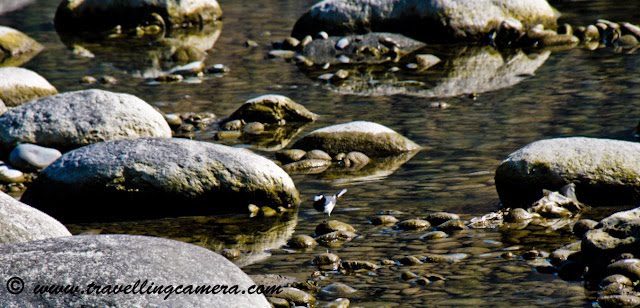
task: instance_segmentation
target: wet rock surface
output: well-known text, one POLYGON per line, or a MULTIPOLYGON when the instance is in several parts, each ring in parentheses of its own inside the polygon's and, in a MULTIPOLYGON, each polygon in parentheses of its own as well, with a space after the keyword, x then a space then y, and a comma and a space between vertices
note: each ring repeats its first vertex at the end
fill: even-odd
POLYGON ((299 202, 298 193, 290 177, 281 169, 270 161, 249 151, 220 145, 181 139, 143 138, 131 140, 122 140, 99 143, 69 152, 44 170, 22 198, 28 203, 65 219, 103 220, 123 215, 114 206, 126 211, 128 217, 156 217, 166 215, 186 215, 201 212, 224 212, 245 210, 248 203, 288 207, 296 206, 299 202), (95 209, 91 211, 82 210, 87 199, 97 200, 110 205, 98 214, 95 209), (166 206, 158 207, 156 203, 161 201, 166 206), (181 204, 177 208, 171 204, 181 204), (75 196, 70 201, 69 196, 75 196))
POLYGON ((317 115, 311 112, 306 108, 287 97, 280 95, 265 95, 247 101, 225 120, 225 122, 236 120, 242 120, 247 123, 252 122, 273 123, 277 123, 284 120, 285 123, 294 122, 311 122, 317 119, 317 115))
POLYGON ((13 107, 38 98, 57 94, 58 92, 55 87, 51 85, 48 81, 38 74, 27 69, 14 67, 0 67, 0 98, 7 107, 13 107))
MULTIPOLYGON (((18 66, 29 61, 33 57, 43 50, 44 47, 40 44, 25 34, 15 29, 3 26, 0 26, 0 66, 18 66)), ((0 6, 0 15, 4 9, 0 6)), ((0 4, 1 6, 5 4, 0 4)))
MULTIPOLYGON (((92 236, 77 236, 0 246, 2 263, 12 265, 2 269, 2 275, 23 277, 26 288, 33 289, 29 284, 37 282, 46 285, 60 284, 60 276, 66 276, 68 283, 83 286, 91 283, 102 286, 113 285, 115 281, 133 285, 138 279, 140 288, 146 274, 152 276, 146 284, 151 285, 172 285, 177 280, 196 286, 210 284, 212 279, 221 284, 238 285, 239 290, 244 290, 255 283, 243 271, 220 255, 200 247, 176 241, 150 237, 126 235, 96 235, 92 236)), ((165 299, 165 294, 113 294, 107 297, 96 293, 77 296, 35 296, 31 291, 14 295, 2 290, 6 305, 62 306, 77 305, 99 306, 104 305, 122 305, 126 306, 163 305, 189 306, 196 305, 270 307, 263 295, 251 295, 207 294, 183 296, 170 296, 165 299)))
POLYGON ((84 90, 82 91, 70 92, 48 97, 14 108, 0 116, 0 140, 2 149, 8 154, 16 145, 23 143, 30 143, 65 151, 102 141, 143 137, 171 137, 171 130, 162 115, 145 102, 132 95, 99 90, 84 90))

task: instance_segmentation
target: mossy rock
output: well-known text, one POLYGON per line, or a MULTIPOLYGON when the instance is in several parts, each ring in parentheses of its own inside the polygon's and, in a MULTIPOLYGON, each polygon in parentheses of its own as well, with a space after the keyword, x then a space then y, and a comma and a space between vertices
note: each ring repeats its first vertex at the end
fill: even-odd
POLYGON ((0 66, 18 66, 25 63, 40 52, 44 47, 40 44, 25 34, 15 29, 3 26, 0 26, 0 66))
POLYGON ((27 69, 15 67, 0 67, 0 99, 7 107, 14 107, 29 101, 43 97, 57 94, 59 91, 40 75, 27 69))

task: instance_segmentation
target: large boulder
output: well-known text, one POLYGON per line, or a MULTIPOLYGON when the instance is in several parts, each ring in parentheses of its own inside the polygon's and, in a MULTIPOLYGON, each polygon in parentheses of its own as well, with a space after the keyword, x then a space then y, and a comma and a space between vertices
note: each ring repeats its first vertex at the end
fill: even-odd
POLYGON ((311 122, 317 119, 317 115, 309 111, 308 109, 285 96, 279 95, 264 95, 249 100, 239 107, 233 114, 228 117, 226 121, 237 120, 243 120, 248 123, 249 122, 276 123, 283 120, 287 122, 311 122))
POLYGON ((186 26, 198 26, 214 22, 222 16, 222 11, 216 0, 134 0, 130 1, 110 0, 63 0, 57 8, 54 22, 57 32, 95 32, 111 30, 118 26, 124 31, 156 23, 160 26, 170 28, 182 28, 186 26))
POLYGON ((218 254, 194 245, 166 239, 128 235, 93 235, 51 239, 11 245, 0 245, 0 262, 5 265, 0 270, 3 279, 0 293, 4 307, 78 307, 82 306, 97 307, 270 307, 264 295, 246 293, 254 283, 242 270, 218 254), (33 294, 39 284, 39 290, 46 286, 78 286, 77 292, 71 294, 33 294), (239 294, 223 292, 221 286, 227 286, 226 292, 235 287, 239 294), (189 295, 189 291, 203 290, 189 295), (208 288, 209 294, 204 293, 208 288))
POLYGON ((295 206, 300 202, 299 195, 290 177, 272 161, 244 149, 184 139, 140 138, 140 139, 111 141, 87 146, 67 153, 41 172, 23 196, 23 201, 44 211, 64 221, 85 220, 134 219, 140 217, 186 216, 200 214, 236 211, 245 211, 249 203, 274 207, 282 206, 287 207, 295 206))
POLYGON ((578 200, 591 205, 633 204, 640 196, 640 144, 632 142, 580 137, 550 139, 534 142, 511 154, 496 170, 495 181, 500 199, 505 207, 528 206, 543 196, 543 189, 557 191, 567 183, 575 183, 578 200))
POLYGON ((478 40, 484 38, 486 34, 496 30, 502 22, 508 19, 520 21, 525 30, 537 24, 542 24, 546 27, 554 27, 559 14, 544 0, 435 0, 429 1, 419 0, 326 0, 316 4, 298 20, 294 27, 292 35, 298 38, 324 30, 331 35, 340 35, 371 32, 388 32, 401 33, 428 42, 446 42, 478 40))
POLYGON ((360 152, 372 157, 377 157, 401 154, 407 152, 416 151, 422 148, 420 146, 389 128, 376 123, 365 121, 356 121, 347 123, 330 126, 316 130, 306 135, 294 144, 292 148, 307 150, 321 149, 333 156, 340 153, 347 153, 355 151, 360 152))
MULTIPOLYGON (((23 64, 29 60, 43 49, 43 46, 25 34, 15 29, 3 26, 0 26, 0 66, 17 66, 23 64)), ((2 5, 0 2, 0 13, 2 9, 2 5)))
POLYGON ((0 244, 7 244, 32 241, 55 237, 71 236, 70 232, 60 222, 38 210, 20 202, 5 193, 0 192, 0 244))
POLYGON ((132 95, 101 90, 82 90, 43 98, 36 101, 13 108, 0 116, 0 147, 6 156, 16 145, 23 143, 30 143, 57 149, 63 152, 86 145, 110 140, 143 137, 171 137, 171 131, 163 116, 151 106, 142 100, 132 95))
MULTIPOLYGON (((0 70, 0 101, 3 101, 4 105, 11 107, 16 106, 35 99, 43 97, 57 94, 58 92, 55 87, 51 85, 48 81, 38 74, 27 69, 16 67, 2 67, 0 70)), ((0 51, 2 48, 0 45, 0 51)))

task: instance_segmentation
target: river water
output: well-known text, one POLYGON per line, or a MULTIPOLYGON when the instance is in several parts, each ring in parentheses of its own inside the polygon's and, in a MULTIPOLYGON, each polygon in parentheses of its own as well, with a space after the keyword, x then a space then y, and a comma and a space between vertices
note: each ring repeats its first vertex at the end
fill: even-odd
MULTIPOLYGON (((151 84, 139 76, 146 74, 144 65, 135 61, 146 54, 136 49, 101 48, 99 43, 88 44, 96 58, 80 57, 64 44, 55 31, 52 22, 58 0, 36 0, 33 4, 0 16, 0 24, 20 29, 47 47, 42 53, 23 66, 41 74, 61 92, 88 88, 79 82, 84 75, 117 77, 119 83, 102 88, 136 95, 165 112, 211 112, 221 116, 228 115, 247 99, 270 93, 286 95, 322 117, 304 129, 303 134, 316 128, 356 120, 367 120, 388 126, 426 148, 405 163, 396 163, 373 175, 363 176, 339 174, 298 175, 292 176, 304 201, 298 211, 275 219, 248 219, 236 216, 171 218, 159 220, 108 224, 92 223, 68 226, 72 232, 131 233, 162 236, 202 245, 216 251, 226 248, 240 248, 244 256, 236 261, 249 274, 274 273, 306 279, 318 268, 306 263, 315 254, 329 250, 344 259, 379 261, 429 253, 466 253, 470 257, 455 263, 439 263, 410 266, 391 265, 366 274, 350 275, 328 272, 326 281, 347 283, 359 291, 349 296, 353 305, 366 307, 491 305, 496 306, 590 306, 595 296, 583 288, 582 282, 566 282, 551 274, 539 273, 522 258, 504 259, 499 256, 508 249, 519 255, 531 249, 549 251, 577 240, 568 229, 552 230, 532 227, 522 230, 473 230, 457 232, 447 239, 421 241, 419 231, 402 231, 369 225, 368 219, 383 211, 391 211, 400 219, 419 217, 430 211, 446 211, 460 214, 466 219, 496 210, 499 204, 493 181, 494 170, 508 154, 529 143, 540 139, 568 136, 584 136, 632 140, 640 108, 640 59, 637 54, 606 48, 591 50, 579 48, 565 51, 500 54, 493 50, 453 46, 441 54, 451 59, 421 77, 408 73, 400 77, 420 81, 394 95, 381 95, 375 86, 363 90, 361 85, 335 87, 315 79, 322 71, 308 71, 284 60, 267 58, 271 43, 287 37, 297 18, 316 1, 302 0, 220 1, 224 14, 222 28, 213 48, 208 51, 207 65, 222 63, 231 69, 224 75, 209 75, 197 83, 151 84), (333 193, 342 188, 349 189, 330 218, 353 224, 360 236, 340 247, 333 248, 317 247, 308 251, 281 249, 292 234, 312 234, 316 225, 326 218, 311 207, 311 198, 318 193, 333 193), (399 274, 408 269, 418 273, 442 274, 447 280, 422 286, 403 281, 399 274), (512 67, 490 73, 492 61, 514 62, 512 67), (249 39, 259 42, 258 48, 246 48, 243 43, 249 39), (448 103, 447 109, 429 108, 433 102, 448 103)), ((601 18, 640 23, 640 11, 633 1, 560 1, 552 4, 565 14, 562 21, 583 26, 601 18)), ((587 212, 585 217, 600 218, 621 208, 604 208, 587 212)), ((206 131, 195 135, 197 140, 214 141, 206 131)), ((322 302, 336 298, 320 295, 322 302)), ((259 153, 273 158, 269 151, 259 153)), ((214 41, 216 33, 207 38, 214 41)))

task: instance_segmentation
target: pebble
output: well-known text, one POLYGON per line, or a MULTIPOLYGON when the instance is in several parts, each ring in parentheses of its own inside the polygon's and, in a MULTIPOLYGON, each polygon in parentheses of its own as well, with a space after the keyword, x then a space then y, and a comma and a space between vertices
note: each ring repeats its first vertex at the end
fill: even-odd
POLYGON ((349 39, 347 38, 340 38, 336 43, 335 48, 339 50, 342 50, 347 47, 350 43, 349 39))
POLYGON ((325 253, 314 256, 313 263, 316 265, 328 265, 336 263, 338 263, 340 260, 339 256, 336 255, 332 253, 325 253))
POLYGON ((12 150, 9 157, 9 161, 12 166, 21 170, 29 172, 41 170, 45 168, 62 156, 62 153, 56 149, 48 148, 32 144, 20 144, 12 150))
POLYGON ((327 285, 320 290, 320 294, 322 294, 326 296, 335 297, 342 297, 357 292, 357 290, 343 283, 338 282, 327 285))
POLYGON ((345 231, 335 231, 318 236, 316 239, 317 242, 323 245, 332 247, 341 245, 343 243, 351 240, 357 236, 357 234, 353 232, 345 231))
POLYGON ((264 124, 263 124, 259 122, 249 122, 244 126, 243 131, 244 133, 252 135, 258 135, 264 132, 265 128, 264 124))
POLYGON ((264 206, 260 208, 260 210, 259 215, 263 217, 272 217, 277 215, 277 211, 272 208, 267 206, 264 206))
POLYGON ((329 81, 333 78, 334 74, 330 73, 324 73, 326 74, 322 74, 317 77, 319 79, 325 81, 329 81))
POLYGON ((296 54, 296 52, 291 50, 271 50, 270 52, 269 50, 268 56, 271 58, 278 58, 289 59, 293 58, 296 54))
POLYGON ((464 222, 458 219, 452 219, 450 220, 445 222, 441 224, 436 227, 438 230, 445 231, 465 230, 467 227, 464 222))
POLYGON ((249 204, 248 206, 248 210, 250 214, 250 217, 256 217, 258 214, 260 210, 260 209, 257 205, 253 204, 249 204))
POLYGON ((165 114, 163 115, 165 120, 169 125, 170 127, 174 129, 178 127, 182 124, 182 119, 178 114, 174 113, 169 113, 171 114, 165 114))
POLYGON ((333 301, 328 303, 323 306, 325 308, 347 308, 350 306, 350 302, 349 299, 343 298, 338 298, 333 301))
POLYGON ((336 71, 332 78, 332 80, 342 80, 347 79, 349 75, 349 71, 343 69, 339 69, 341 70, 336 71))
POLYGON ((107 75, 105 75, 100 78, 100 82, 104 84, 110 85, 117 84, 118 81, 117 80, 115 77, 107 75))
POLYGON ((285 49, 290 50, 294 50, 300 45, 300 41, 297 39, 293 37, 288 37, 284 39, 282 43, 282 48, 285 49))
POLYGON ((420 236, 419 239, 425 239, 429 240, 434 239, 447 238, 449 235, 446 233, 442 231, 430 231, 432 232, 428 232, 420 236))
POLYGON ((397 227, 404 230, 414 230, 425 229, 431 227, 430 223, 428 221, 420 219, 408 219, 410 220, 405 220, 398 223, 397 227))
POLYGON ((459 215, 451 213, 445 212, 431 212, 433 213, 429 213, 423 218, 426 220, 430 222, 431 224, 438 225, 451 220, 460 219, 459 215))
POLYGON ((242 135, 243 134, 239 131, 220 131, 215 134, 215 140, 221 141, 222 140, 228 140, 237 139, 241 137, 242 135))
POLYGON ((304 155, 303 159, 318 159, 328 161, 332 161, 332 159, 330 155, 325 152, 321 150, 311 150, 304 155))
POLYGON ((98 81, 95 77, 91 76, 83 76, 81 79, 81 83, 89 85, 94 84, 98 81))
POLYGON ((306 305, 315 303, 316 301, 315 297, 299 289, 291 287, 285 287, 287 288, 282 288, 280 293, 274 293, 272 297, 282 298, 294 303, 297 305, 302 305, 306 306, 306 305))
POLYGON ((431 108, 438 109, 446 109, 450 107, 450 105, 448 103, 444 102, 433 102, 429 104, 430 109, 431 108))
POLYGON ((399 260, 400 263, 404 265, 410 265, 408 266, 423 264, 423 262, 418 258, 414 256, 405 256, 399 260))
POLYGON ((230 131, 233 130, 240 130, 244 127, 245 123, 244 120, 236 119, 238 120, 235 120, 229 121, 223 124, 221 128, 224 130, 230 131))
POLYGON ((281 150, 277 151, 275 155, 276 159, 285 164, 298 161, 302 159, 305 155, 306 151, 298 149, 284 149, 286 150, 281 150))
POLYGON ((2 165, 1 167, 0 165, 0 182, 3 183, 9 184, 14 183, 21 183, 25 181, 26 180, 23 173, 21 171, 13 169, 9 169, 6 165, 2 165))
POLYGON ((240 257, 241 255, 241 251, 238 249, 232 249, 228 248, 221 251, 220 250, 220 255, 221 255, 230 260, 236 259, 240 257))
POLYGON ((321 31, 316 34, 316 39, 324 39, 324 40, 328 39, 329 35, 325 31, 321 31))
POLYGON ((231 70, 228 67, 223 64, 215 64, 207 68, 206 72, 210 74, 220 74, 227 73, 231 70))
POLYGON ((317 244, 316 240, 310 236, 306 235, 294 235, 288 242, 289 247, 296 248, 308 248, 316 246, 317 244))
POLYGON ((406 66, 406 68, 413 70, 417 69, 419 68, 418 64, 414 63, 408 63, 406 66))
POLYGON ((419 69, 422 70, 426 70, 433 66, 437 64, 442 60, 436 56, 429 54, 419 54, 417 55, 416 56, 416 63, 419 69))
POLYGON ((414 279, 420 276, 415 273, 407 270, 407 271, 402 272, 401 277, 404 280, 409 280, 414 279))
POLYGON ((313 41, 313 39, 310 35, 306 35, 300 42, 300 46, 304 48, 307 45, 313 41))
POLYGON ((346 168, 347 167, 362 167, 366 165, 370 162, 370 158, 365 154, 360 152, 354 151, 347 153, 346 155, 343 160, 342 160, 346 168))
POLYGON ((352 226, 346 223, 336 220, 331 220, 327 221, 324 221, 318 225, 315 229, 316 236, 317 235, 322 235, 333 232, 338 231, 356 232, 356 229, 352 226))
POLYGON ((252 40, 246 40, 244 45, 246 46, 244 47, 255 48, 253 47, 258 47, 259 45, 256 41, 252 40))
POLYGON ((290 308, 290 305, 288 300, 282 298, 272 297, 267 297, 268 302, 275 308, 290 308))
POLYGON ((398 222, 398 220, 396 217, 389 215, 380 215, 371 220, 372 224, 377 225, 381 225, 394 224, 398 222))
POLYGON ((347 64, 351 62, 351 60, 348 56, 344 55, 340 55, 337 59, 340 63, 347 64))
POLYGON ((379 268, 379 266, 372 262, 368 261, 365 261, 356 260, 352 261, 345 261, 341 262, 341 267, 347 271, 351 271, 352 272, 362 270, 367 270, 371 271, 375 270, 379 268))

